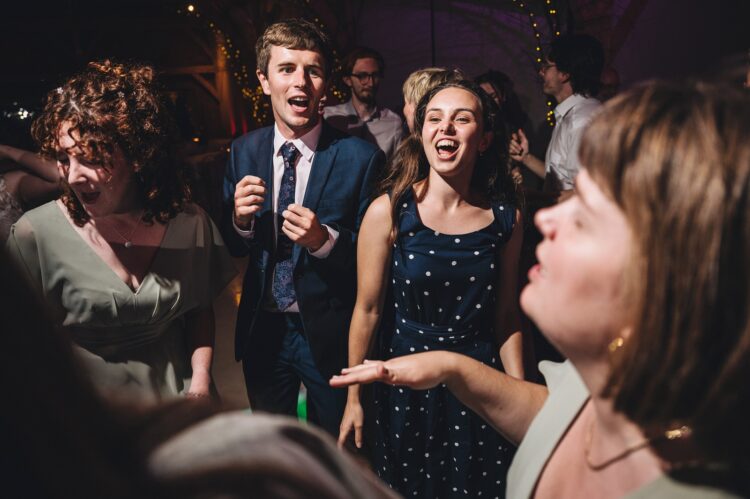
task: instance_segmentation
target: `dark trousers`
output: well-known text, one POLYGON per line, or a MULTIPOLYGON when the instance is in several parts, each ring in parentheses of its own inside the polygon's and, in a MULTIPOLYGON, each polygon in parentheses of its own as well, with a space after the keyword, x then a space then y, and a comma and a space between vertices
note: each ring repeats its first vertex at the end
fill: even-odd
POLYGON ((305 336, 301 319, 298 313, 278 313, 260 312, 256 326, 256 334, 267 335, 265 339, 271 339, 261 351, 255 351, 252 345, 248 347, 242 362, 248 396, 251 406, 254 410, 295 416, 300 382, 307 388, 308 421, 319 426, 337 438, 348 390, 331 388, 315 365, 308 341, 305 336))

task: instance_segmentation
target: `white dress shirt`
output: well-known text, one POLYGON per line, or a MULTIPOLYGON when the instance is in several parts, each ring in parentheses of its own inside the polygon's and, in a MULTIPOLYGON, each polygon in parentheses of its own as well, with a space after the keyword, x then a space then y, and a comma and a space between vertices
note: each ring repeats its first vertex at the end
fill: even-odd
MULTIPOLYGON (((279 214, 278 205, 279 192, 285 166, 281 152, 281 148, 285 143, 290 142, 296 147, 299 152, 295 169, 296 182, 295 187, 295 204, 302 205, 304 198, 316 150, 322 129, 322 119, 314 128, 300 138, 288 140, 283 137, 277 125, 274 126, 273 152, 273 182, 272 203, 274 215, 279 214)), ((327 257, 333 249, 339 235, 338 231, 324 224, 323 226, 328 232, 328 240, 317 250, 309 253, 314 257, 322 259, 327 257)), ((234 223, 234 228, 239 235, 247 239, 253 238, 255 234, 254 229, 254 217, 249 230, 242 230, 234 223)), ((297 302, 293 302, 284 312, 298 312, 299 310, 297 302)), ((279 217, 273 216, 276 237, 281 229, 278 225, 279 217)), ((270 296, 271 285, 266 294, 270 296)))
POLYGON ((359 116, 351 100, 338 105, 324 107, 324 117, 328 123, 336 128, 353 136, 361 138, 378 146, 386 155, 389 160, 394 154, 403 136, 403 122, 399 115, 386 108, 377 108, 364 122, 359 116))
POLYGON ((573 94, 557 105, 554 111, 556 122, 545 157, 545 170, 548 177, 552 176, 557 188, 561 190, 571 190, 574 186, 574 181, 581 167, 578 157, 578 149, 583 131, 592 117, 601 105, 597 99, 577 94, 573 94))

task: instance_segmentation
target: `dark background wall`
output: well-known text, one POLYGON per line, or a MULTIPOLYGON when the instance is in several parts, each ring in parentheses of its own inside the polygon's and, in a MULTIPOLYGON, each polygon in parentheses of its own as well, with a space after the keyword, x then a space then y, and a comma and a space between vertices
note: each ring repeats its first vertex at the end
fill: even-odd
POLYGON ((519 7, 520 0, 196 0, 72 0, 15 2, 4 2, 0 23, 0 142, 20 139, 34 114, 19 120, 19 109, 33 111, 40 107, 43 96, 67 76, 83 67, 87 61, 104 57, 141 60, 156 64, 186 121, 188 132, 208 141, 224 142, 264 122, 255 105, 265 105, 265 100, 243 98, 243 90, 255 91, 253 42, 266 25, 284 17, 299 16, 320 22, 335 39, 340 56, 357 43, 371 46, 383 52, 388 66, 380 97, 383 105, 401 112, 401 83, 412 70, 434 64, 461 68, 471 77, 491 68, 506 72, 515 82, 516 90, 533 123, 541 128, 548 107, 537 80, 536 43, 527 12, 537 12, 541 41, 548 42, 553 37, 545 12, 554 6, 561 31, 582 31, 596 35, 605 42, 612 66, 619 71, 624 86, 652 77, 682 78, 697 74, 714 75, 726 69, 726 63, 743 73, 749 45, 750 0, 548 0, 525 0, 525 10, 519 7), (244 64, 249 75, 244 82, 233 74, 244 64), (230 39, 234 44, 228 62, 222 50, 230 39), (186 15, 188 4, 196 7, 192 15, 186 15))

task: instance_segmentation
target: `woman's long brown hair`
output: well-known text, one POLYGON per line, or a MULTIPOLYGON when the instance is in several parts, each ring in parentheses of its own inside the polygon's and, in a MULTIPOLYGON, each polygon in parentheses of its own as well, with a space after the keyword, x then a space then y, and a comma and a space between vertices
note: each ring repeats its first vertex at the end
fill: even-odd
MULTIPOLYGON (((480 104, 482 114, 481 123, 483 131, 491 131, 494 118, 489 98, 476 84, 467 80, 446 82, 428 91, 419 102, 415 114, 415 131, 403 140, 390 162, 378 190, 377 195, 388 193, 390 198, 390 208, 392 223, 391 239, 395 239, 398 227, 399 209, 403 196, 416 183, 428 177, 430 167, 425 154, 421 136, 427 106, 435 95, 448 88, 457 88, 468 91, 476 97, 480 104)), ((508 149, 506 141, 498 145, 498 140, 493 140, 488 149, 477 158, 471 183, 472 187, 489 202, 504 202, 513 203, 517 201, 515 185, 510 175, 508 149)))

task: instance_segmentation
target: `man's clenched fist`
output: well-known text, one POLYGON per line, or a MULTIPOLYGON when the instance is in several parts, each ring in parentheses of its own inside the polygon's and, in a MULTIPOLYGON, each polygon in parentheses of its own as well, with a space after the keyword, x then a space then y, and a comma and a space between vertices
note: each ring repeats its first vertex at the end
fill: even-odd
POLYGON ((245 230, 250 228, 252 220, 256 213, 260 211, 266 194, 266 188, 265 183, 261 178, 254 176, 246 175, 237 183, 234 198, 234 221, 238 228, 245 230))

